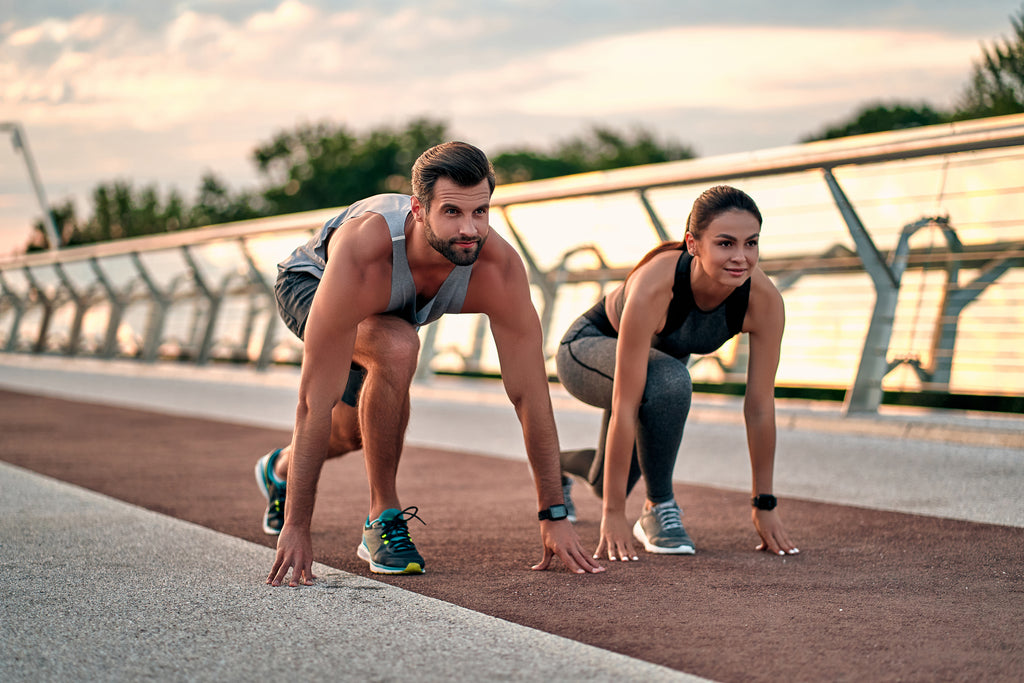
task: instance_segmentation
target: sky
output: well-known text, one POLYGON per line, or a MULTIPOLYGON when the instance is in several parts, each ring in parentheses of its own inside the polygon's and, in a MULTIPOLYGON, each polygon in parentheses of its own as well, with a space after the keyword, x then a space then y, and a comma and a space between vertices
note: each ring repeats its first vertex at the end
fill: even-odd
POLYGON ((259 188, 251 150, 280 132, 308 122, 330 121, 360 133, 382 126, 400 127, 422 116, 445 121, 452 136, 478 145, 492 155, 515 145, 545 150, 596 125, 652 131, 659 139, 689 145, 702 157, 791 145, 873 102, 926 102, 937 108, 953 107, 985 45, 1011 35, 1011 20, 1024 6, 1021 0, 882 0, 834 1, 692 0, 321 0, 111 0, 95 2, 0 0, 0 137, 0 210, 0 258, 22 249, 40 212, 23 156, 14 150, 3 123, 20 124, 49 202, 74 198, 81 218, 91 210, 90 193, 98 183, 122 180, 192 197, 204 172, 214 172, 234 190, 259 188))

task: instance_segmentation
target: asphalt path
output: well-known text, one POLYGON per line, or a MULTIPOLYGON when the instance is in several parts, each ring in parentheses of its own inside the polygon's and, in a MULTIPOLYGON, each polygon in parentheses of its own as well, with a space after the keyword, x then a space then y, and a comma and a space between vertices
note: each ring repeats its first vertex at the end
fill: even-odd
MULTIPOLYGON (((780 433, 781 454, 847 474, 832 481, 786 480, 787 467, 780 462, 781 510, 800 556, 773 557, 757 551, 743 478, 733 465, 737 424, 721 414, 731 406, 709 407, 688 429, 680 469, 724 460, 715 484, 679 479, 675 490, 698 551, 694 557, 644 556, 638 563, 606 563, 608 572, 578 578, 563 571, 535 572, 528 568, 539 559, 536 505, 529 469, 518 455, 507 423, 483 418, 510 410, 496 391, 478 391, 473 401, 459 403, 458 393, 418 389, 409 441, 398 482, 405 504, 418 506, 426 525, 413 527, 414 539, 427 560, 427 574, 379 579, 354 554, 368 502, 362 459, 356 454, 327 463, 314 519, 314 542, 319 563, 337 576, 379 582, 495 618, 661 667, 716 680, 1019 680, 1024 677, 1024 589, 1022 506, 1004 502, 1002 487, 1018 491, 1024 478, 1015 422, 950 414, 931 421, 977 435, 952 444, 921 432, 921 438, 892 437, 883 419, 875 430, 802 428, 814 415, 780 433), (441 442, 462 423, 482 433, 457 450, 441 442), (927 482, 966 492, 958 505, 936 499, 927 482), (858 466, 873 470, 902 459, 913 462, 851 479, 858 466), (998 446, 969 442, 997 435, 998 446)), ((200 392, 183 401, 198 385, 173 375, 109 374, 88 392, 72 387, 66 370, 48 376, 42 367, 30 368, 38 388, 28 394, 17 371, 6 367, 0 376, 0 458, 13 465, 271 549, 274 541, 261 532, 263 500, 252 481, 253 462, 265 452, 286 442, 288 414, 267 425, 252 417, 278 407, 266 398, 279 390, 285 397, 289 379, 245 384, 244 391, 209 373, 200 392), (250 418, 245 422, 224 413, 243 408, 250 418), (46 385, 63 373, 64 388, 46 385), (174 411, 153 404, 163 401, 180 407, 174 411)), ((576 526, 585 544, 596 546, 601 504, 584 487, 576 487, 580 521, 576 526)), ((588 438, 595 416, 561 409, 555 396, 563 442, 588 438)), ((641 496, 630 497, 630 514, 638 514, 641 496)), ((260 583, 249 561, 245 580, 260 583)), ((232 558, 210 558, 211 567, 232 558)))

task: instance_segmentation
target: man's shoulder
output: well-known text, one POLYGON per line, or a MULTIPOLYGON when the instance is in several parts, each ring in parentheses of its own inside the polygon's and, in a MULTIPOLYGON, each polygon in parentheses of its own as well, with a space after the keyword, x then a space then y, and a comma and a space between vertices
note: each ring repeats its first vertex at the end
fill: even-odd
POLYGON ((492 233, 473 268, 473 273, 469 283, 463 312, 476 312, 492 314, 498 309, 504 309, 529 300, 529 288, 524 265, 519 255, 511 245, 497 234, 492 233))
POLYGON ((339 256, 344 253, 350 261, 368 263, 373 261, 390 259, 392 248, 392 240, 386 218, 380 214, 372 211, 367 211, 345 220, 343 229, 339 229, 331 237, 328 246, 328 262, 339 260, 339 256))
POLYGON ((508 269, 522 266, 522 260, 517 252, 510 243, 492 229, 474 269, 484 269, 496 273, 506 273, 508 269))

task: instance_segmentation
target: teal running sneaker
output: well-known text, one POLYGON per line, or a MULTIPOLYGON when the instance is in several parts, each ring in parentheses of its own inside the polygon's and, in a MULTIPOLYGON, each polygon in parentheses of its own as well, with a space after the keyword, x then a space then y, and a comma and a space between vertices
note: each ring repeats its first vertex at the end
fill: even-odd
POLYGON ((682 512, 674 500, 669 500, 644 511, 634 526, 633 533, 636 539, 642 543, 648 552, 660 554, 695 554, 695 546, 681 523, 682 512))
POLYGON ((576 510, 573 502, 571 494, 573 483, 571 477, 562 474, 562 485, 564 504, 567 511, 567 518, 570 523, 575 523, 577 520, 576 510))
POLYGON ((417 514, 419 508, 412 506, 400 511, 394 508, 385 510, 378 519, 364 523, 363 540, 356 550, 359 558, 369 563, 371 572, 382 574, 416 574, 425 573, 425 562, 414 546, 408 530, 408 520, 416 519, 425 524, 417 514))
POLYGON ((277 449, 261 457, 255 466, 255 473, 256 481, 268 504, 263 519, 263 530, 270 535, 280 535, 284 520, 285 496, 286 484, 277 480, 273 473, 273 467, 282 449, 277 449))

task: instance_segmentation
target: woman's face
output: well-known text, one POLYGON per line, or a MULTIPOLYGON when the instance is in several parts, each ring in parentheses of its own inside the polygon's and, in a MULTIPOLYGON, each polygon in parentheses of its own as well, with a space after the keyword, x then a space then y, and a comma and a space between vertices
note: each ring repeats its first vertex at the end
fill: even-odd
POLYGON ((741 285, 752 273, 758 261, 760 224, 753 214, 744 210, 735 209, 722 212, 710 222, 699 238, 694 238, 690 233, 686 236, 687 248, 701 263, 702 269, 718 283, 734 287, 741 285))

